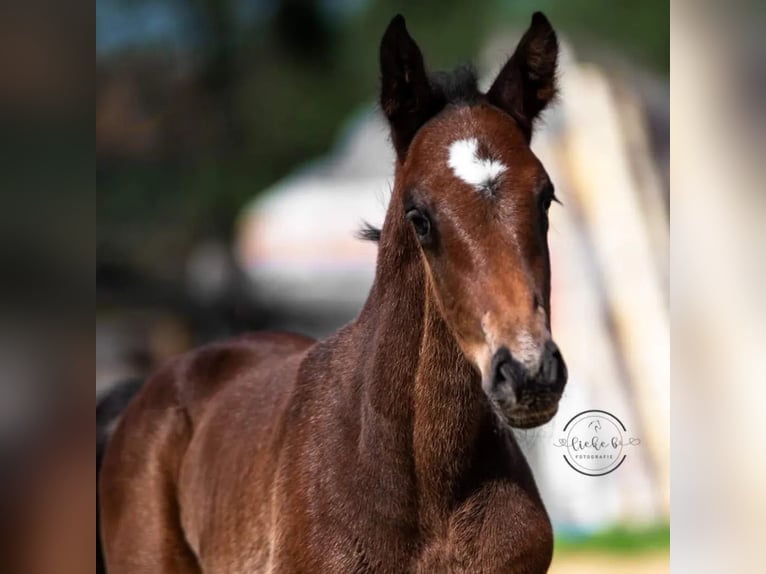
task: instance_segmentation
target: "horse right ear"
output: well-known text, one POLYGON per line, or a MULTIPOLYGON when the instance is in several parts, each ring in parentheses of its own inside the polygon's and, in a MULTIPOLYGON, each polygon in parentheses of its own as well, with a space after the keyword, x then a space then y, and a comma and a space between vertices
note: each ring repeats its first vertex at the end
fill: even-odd
POLYGON ((533 15, 530 27, 523 36, 514 53, 502 69, 487 94, 488 100, 514 117, 527 137, 530 141, 534 122, 555 96, 557 90, 556 83, 556 73, 559 47, 556 33, 547 18, 539 11, 533 15))
POLYGON ((432 88, 428 78, 420 49, 407 31, 404 18, 398 14, 391 21, 381 41, 380 52, 381 85, 380 100, 381 107, 390 125, 392 139, 399 161, 403 161, 408 147, 418 129, 441 109, 444 100, 432 88))

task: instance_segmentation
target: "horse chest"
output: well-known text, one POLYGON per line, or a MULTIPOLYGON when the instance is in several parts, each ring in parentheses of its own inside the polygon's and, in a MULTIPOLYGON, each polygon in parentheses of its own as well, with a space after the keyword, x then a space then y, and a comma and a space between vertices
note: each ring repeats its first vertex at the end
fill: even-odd
POLYGON ((538 498, 512 483, 488 487, 471 497, 445 518, 437 532, 424 543, 412 569, 416 572, 508 572, 541 573, 547 571, 552 555, 552 530, 549 518, 538 498))
POLYGON ((285 531, 278 536, 279 542, 273 572, 292 572, 296 571, 378 573, 472 573, 481 572, 542 573, 548 570, 552 554, 552 535, 550 521, 540 502, 514 484, 484 489, 466 501, 427 531, 421 527, 407 522, 381 521, 362 508, 346 513, 340 504, 337 513, 321 514, 322 528, 308 528, 303 524, 302 533, 285 531))

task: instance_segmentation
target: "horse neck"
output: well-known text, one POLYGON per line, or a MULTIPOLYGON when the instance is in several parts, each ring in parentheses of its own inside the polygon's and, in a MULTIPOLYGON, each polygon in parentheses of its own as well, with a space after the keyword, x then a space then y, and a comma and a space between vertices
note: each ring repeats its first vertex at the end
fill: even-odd
POLYGON ((366 372, 358 374, 363 382, 361 451, 375 457, 375 465, 394 475, 382 482, 400 485, 402 480, 411 484, 421 526, 433 528, 445 519, 461 491, 479 435, 479 429, 487 414, 477 374, 464 357, 442 317, 434 298, 419 250, 411 231, 398 217, 388 217, 384 227, 379 248, 376 281, 356 326, 366 333, 365 344, 371 351, 362 367, 366 372))

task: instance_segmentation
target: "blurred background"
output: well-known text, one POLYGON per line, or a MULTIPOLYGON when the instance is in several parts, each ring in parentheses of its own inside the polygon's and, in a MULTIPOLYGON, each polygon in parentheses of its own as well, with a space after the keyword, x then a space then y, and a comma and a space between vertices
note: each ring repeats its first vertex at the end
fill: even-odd
POLYGON ((672 262, 673 352, 672 356, 673 444, 672 489, 673 540, 672 570, 682 572, 761 572, 766 559, 763 531, 766 520, 766 449, 762 440, 766 389, 766 255, 766 43, 763 32, 766 21, 766 3, 749 1, 674 0, 671 7, 673 88, 672 99, 672 187, 673 191, 672 262))
POLYGON ((432 71, 474 61, 485 88, 516 45, 534 10, 544 10, 561 38, 560 101, 548 114, 532 145, 550 173, 564 206, 552 207, 550 237, 553 274, 553 330, 570 368, 570 382, 556 419, 541 428, 519 433, 558 534, 552 572, 665 572, 669 570, 669 201, 669 88, 670 44, 668 3, 663 1, 617 2, 606 0, 531 1, 519 0, 389 2, 365 0, 96 0, 96 166, 97 206, 96 391, 98 397, 119 380, 147 375, 167 358, 199 344, 249 330, 288 329, 323 337, 356 316, 373 278, 376 248, 354 237, 363 222, 381 224, 389 196, 393 163, 386 127, 376 106, 378 79, 378 42, 392 15, 402 12, 432 71), (553 444, 569 417, 590 408, 613 412, 640 441, 619 470, 602 478, 575 474, 553 444))

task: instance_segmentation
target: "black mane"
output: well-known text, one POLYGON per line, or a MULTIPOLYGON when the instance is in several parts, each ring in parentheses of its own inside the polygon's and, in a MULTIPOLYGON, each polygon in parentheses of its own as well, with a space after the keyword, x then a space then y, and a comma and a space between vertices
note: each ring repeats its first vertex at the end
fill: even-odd
POLYGON ((477 75, 474 67, 470 64, 464 64, 448 72, 434 72, 429 78, 433 89, 442 94, 446 104, 470 104, 475 102, 481 94, 478 89, 477 80, 477 75))

